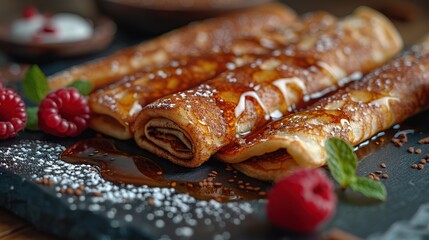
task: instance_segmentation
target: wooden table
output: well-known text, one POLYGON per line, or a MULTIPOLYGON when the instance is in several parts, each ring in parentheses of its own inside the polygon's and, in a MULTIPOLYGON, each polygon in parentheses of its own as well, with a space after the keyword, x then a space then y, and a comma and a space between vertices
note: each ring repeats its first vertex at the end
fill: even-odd
POLYGON ((36 240, 40 239, 49 240, 54 240, 55 238, 50 235, 40 232, 35 229, 27 222, 15 216, 11 213, 5 210, 0 208, 0 240, 30 240, 28 239, 36 240))

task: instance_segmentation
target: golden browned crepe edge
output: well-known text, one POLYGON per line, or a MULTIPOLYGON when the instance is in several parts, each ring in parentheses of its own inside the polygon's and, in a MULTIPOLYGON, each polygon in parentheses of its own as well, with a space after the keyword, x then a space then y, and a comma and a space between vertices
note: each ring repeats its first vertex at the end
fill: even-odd
POLYGON ((262 161, 264 162, 250 160, 242 162, 243 163, 233 164, 233 168, 248 176, 259 180, 271 182, 275 182, 279 180, 284 176, 291 173, 296 169, 302 168, 291 158, 286 160, 278 161, 275 159, 271 161, 269 159, 262 161), (287 171, 283 170, 287 168, 287 171))
POLYGON ((314 136, 317 139, 311 139, 307 141, 302 140, 303 136, 291 136, 283 138, 274 138, 260 144, 256 145, 258 150, 241 153, 238 158, 234 159, 235 164, 231 165, 244 174, 260 180, 269 181, 275 181, 296 169, 303 168, 316 168, 325 165, 326 153, 323 147, 320 147, 320 141, 323 142, 322 137, 314 136), (253 156, 258 156, 262 158, 264 154, 279 150, 280 149, 286 149, 287 153, 290 157, 285 156, 285 159, 261 159, 257 161, 252 161, 253 156))
POLYGON ((311 147, 315 145, 318 146, 323 137, 314 135, 306 136, 308 135, 285 135, 280 137, 270 136, 269 141, 262 141, 256 144, 251 148, 245 150, 236 155, 223 155, 217 154, 216 158, 220 159, 225 162, 234 164, 243 162, 255 156, 259 156, 282 149, 286 149, 289 155, 291 155, 295 162, 299 165, 305 167, 318 167, 324 165, 324 160, 318 156, 325 156, 325 152, 320 149, 315 149, 311 147))
MULTIPOLYGON (((170 43, 176 42, 177 38, 189 38, 189 33, 196 36, 201 28, 207 28, 209 29, 222 26, 222 22, 233 22, 240 23, 240 19, 244 16, 253 16, 257 18, 272 17, 266 21, 266 29, 275 28, 277 24, 293 22, 297 16, 293 10, 284 4, 276 3, 271 3, 265 5, 239 10, 216 18, 208 19, 174 30, 152 40, 147 41, 132 47, 121 50, 107 57, 93 60, 89 62, 66 69, 53 75, 48 78, 49 89, 52 90, 67 86, 77 79, 88 81, 93 84, 94 89, 100 88, 118 80, 124 76, 141 70, 145 67, 151 67, 165 65, 175 57, 190 54, 190 52, 185 52, 175 53, 177 47, 173 49, 165 49, 165 45, 170 43), (278 18, 277 21, 272 21, 274 17, 278 18), (159 48, 163 48, 161 52, 159 48)), ((212 49, 204 49, 192 48, 192 43, 187 46, 181 46, 192 50, 192 54, 210 52, 212 49)), ((234 38, 239 38, 248 35, 246 31, 241 34, 237 33, 234 38)), ((195 41, 194 37, 190 37, 189 41, 195 41)), ((205 31, 210 33, 210 30, 205 31)))
POLYGON ((299 169, 300 167, 288 153, 285 149, 280 149, 275 151, 265 154, 261 156, 255 156, 248 160, 238 164, 231 165, 236 169, 244 173, 248 176, 261 180, 266 181, 270 181, 277 180, 277 177, 293 172, 295 169, 299 169), (287 172, 283 171, 287 168, 287 172))
POLYGON ((127 140, 133 137, 129 124, 121 119, 115 118, 110 116, 108 111, 107 114, 103 109, 97 113, 91 113, 91 119, 89 122, 89 127, 99 132, 118 139, 123 140, 127 140), (106 114, 103 114, 104 111, 106 114))
MULTIPOLYGON (((362 7, 359 7, 355 10, 353 15, 361 16, 365 16, 371 19, 371 20, 379 22, 383 27, 383 29, 386 33, 387 37, 390 39, 389 44, 391 47, 399 50, 403 48, 403 40, 398 30, 391 20, 381 13, 369 7, 365 6, 360 6, 362 7)), ((397 53, 397 51, 392 51, 390 55, 388 55, 388 59, 394 57, 397 53)), ((386 61, 381 61, 381 63, 385 62, 386 61)))

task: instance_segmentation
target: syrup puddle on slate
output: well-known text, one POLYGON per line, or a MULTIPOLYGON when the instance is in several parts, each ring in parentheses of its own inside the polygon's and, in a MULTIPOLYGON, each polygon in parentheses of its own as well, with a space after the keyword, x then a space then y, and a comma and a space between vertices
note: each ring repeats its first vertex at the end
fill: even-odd
MULTIPOLYGON (((79 141, 68 148, 61 154, 61 159, 69 163, 76 164, 88 164, 96 167, 103 178, 108 181, 119 184, 123 184, 146 185, 150 187, 171 187, 176 189, 177 191, 187 193, 197 199, 204 200, 215 200, 221 202, 225 202, 260 199, 266 197, 266 192, 261 187, 241 184, 236 187, 231 187, 230 184, 215 181, 217 173, 211 173, 207 179, 197 182, 169 180, 164 177, 163 169, 151 159, 138 155, 134 155, 123 152, 119 150, 109 141, 101 137, 88 139, 79 141)), ((234 178, 234 182, 239 181, 234 178)))
POLYGON ((394 144, 391 142, 392 138, 397 138, 401 134, 417 134, 420 132, 427 132, 428 128, 427 123, 429 119, 429 111, 425 111, 415 116, 410 118, 399 124, 397 124, 384 131, 378 133, 366 141, 362 143, 355 147, 355 153, 357 154, 359 161, 377 151, 388 144, 394 144))

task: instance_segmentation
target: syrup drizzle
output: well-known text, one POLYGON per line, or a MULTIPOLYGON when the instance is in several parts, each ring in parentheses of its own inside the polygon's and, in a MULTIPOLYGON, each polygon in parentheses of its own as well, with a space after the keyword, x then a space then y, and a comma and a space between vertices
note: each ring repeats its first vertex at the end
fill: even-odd
POLYGON ((390 100, 395 101, 399 101, 399 98, 393 97, 384 97, 377 99, 370 102, 369 105, 374 105, 378 107, 382 106, 382 105, 386 106, 387 109, 390 110, 390 100))
POLYGON ((61 154, 61 159, 69 163, 76 164, 88 164, 94 166, 105 180, 120 184, 146 185, 150 187, 171 187, 176 189, 177 191, 186 193, 198 199, 205 200, 209 200, 213 199, 220 202, 227 202, 245 200, 250 200, 263 198, 266 197, 259 192, 223 185, 219 186, 213 185, 204 185, 199 182, 178 181, 166 179, 163 174, 163 169, 151 159, 138 155, 132 155, 119 150, 109 141, 100 137, 79 141, 68 148, 61 154))

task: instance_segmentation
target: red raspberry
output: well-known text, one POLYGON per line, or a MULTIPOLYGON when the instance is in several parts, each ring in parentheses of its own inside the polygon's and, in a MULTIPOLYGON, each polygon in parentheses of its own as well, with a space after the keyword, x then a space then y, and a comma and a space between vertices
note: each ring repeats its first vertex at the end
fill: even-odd
POLYGON ((267 212, 269 220, 275 225, 293 232, 309 232, 313 231, 326 220, 331 217, 335 210, 336 202, 336 198, 333 185, 324 172, 319 169, 305 169, 299 170, 284 178, 275 184, 268 197, 267 212))
POLYGON ((26 120, 27 120, 27 116, 24 103, 20 96, 12 90, 7 88, 0 88, 0 139, 6 139, 15 136, 18 131, 22 130, 25 126, 26 120))
POLYGON ((56 32, 56 28, 51 24, 45 24, 41 30, 42 32, 52 34, 56 32))
POLYGON ((38 114, 38 125, 41 130, 49 134, 61 137, 70 137, 78 135, 87 128, 90 115, 90 111, 86 99, 78 93, 77 89, 71 88, 66 89, 60 89, 47 95, 40 104, 38 114))
POLYGON ((30 5, 25 7, 22 14, 24 18, 29 19, 37 15, 38 13, 38 9, 33 6, 30 5))

